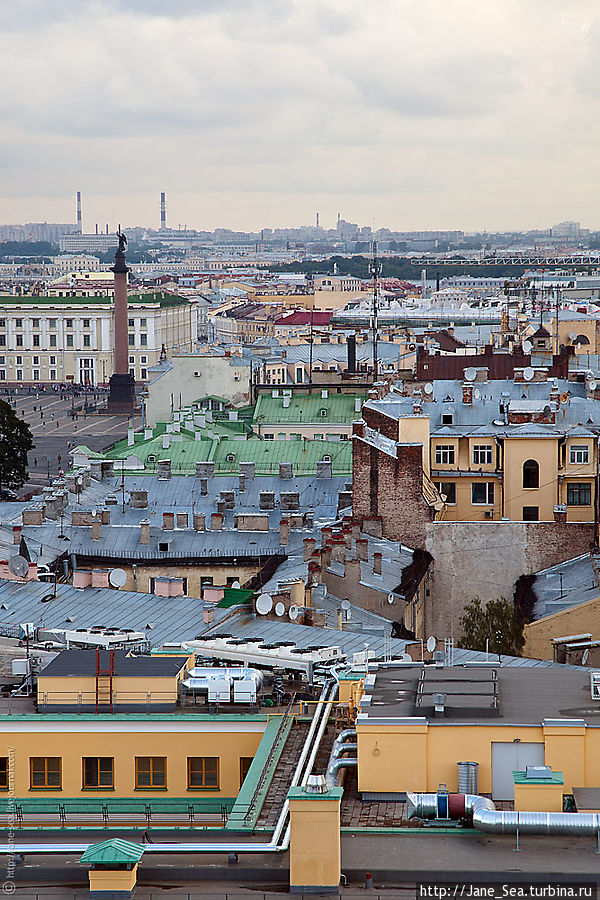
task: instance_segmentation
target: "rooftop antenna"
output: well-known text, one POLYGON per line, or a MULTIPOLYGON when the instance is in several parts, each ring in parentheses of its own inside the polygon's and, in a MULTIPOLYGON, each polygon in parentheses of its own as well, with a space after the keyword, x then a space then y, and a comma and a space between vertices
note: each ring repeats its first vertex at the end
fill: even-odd
POLYGON ((370 267, 370 271, 373 277, 373 311, 372 322, 373 344, 373 360, 374 382, 378 382, 378 348, 377 344, 378 324, 378 277, 381 271, 381 265, 378 260, 377 253, 377 241, 373 240, 373 250, 372 261, 370 267))

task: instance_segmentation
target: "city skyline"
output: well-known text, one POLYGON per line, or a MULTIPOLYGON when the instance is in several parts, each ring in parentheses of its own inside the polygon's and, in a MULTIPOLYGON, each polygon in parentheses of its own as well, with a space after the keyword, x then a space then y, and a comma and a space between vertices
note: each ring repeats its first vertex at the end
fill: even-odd
POLYGON ((318 209, 323 227, 334 226, 338 211, 349 221, 401 230, 458 229, 467 231, 526 230, 571 218, 597 228, 594 164, 598 148, 597 48, 600 43, 600 19, 591 0, 577 0, 566 9, 558 0, 513 0, 483 4, 462 0, 449 5, 437 0, 419 4, 378 0, 367 7, 355 0, 344 5, 318 0, 282 5, 275 0, 213 2, 114 0, 77 3, 67 0, 51 5, 34 0, 6 10, 3 19, 2 87, 4 188, 0 205, 0 221, 73 221, 73 193, 80 188, 87 199, 87 227, 120 220, 158 227, 157 198, 161 190, 168 192, 168 224, 211 230, 218 227, 246 230, 312 224, 318 209))

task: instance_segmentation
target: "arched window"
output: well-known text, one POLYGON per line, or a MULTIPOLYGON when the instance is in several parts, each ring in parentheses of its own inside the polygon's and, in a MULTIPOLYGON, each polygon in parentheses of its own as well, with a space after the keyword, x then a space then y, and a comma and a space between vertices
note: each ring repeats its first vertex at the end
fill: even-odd
POLYGON ((531 459, 524 462, 523 467, 523 488, 529 489, 539 487, 539 464, 534 460, 531 459))

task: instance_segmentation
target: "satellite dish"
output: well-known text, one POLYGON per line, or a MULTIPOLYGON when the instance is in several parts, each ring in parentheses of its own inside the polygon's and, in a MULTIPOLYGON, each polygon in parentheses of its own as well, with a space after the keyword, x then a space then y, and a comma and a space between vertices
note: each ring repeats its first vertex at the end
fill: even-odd
POLYGON ((240 582, 237 580, 232 583, 231 587, 235 589, 239 589, 240 587, 240 582))
POLYGON ((283 602, 280 601, 276 603, 275 608, 275 614, 279 617, 283 616, 285 612, 285 606, 283 602))
POLYGON ((256 601, 256 610, 259 614, 264 615, 270 613, 273 607, 273 600, 270 594, 263 593, 265 594, 260 594, 256 601))
POLYGON ((288 616, 289 615, 290 620, 294 621, 297 620, 299 614, 299 610, 297 606, 293 605, 289 608, 288 616))
POLYGON ((532 343, 528 340, 526 340, 525 342, 524 340, 522 347, 523 353, 529 355, 532 351, 533 347, 532 343))
POLYGON ((476 377, 477 373, 476 369, 473 367, 467 367, 464 371, 464 376, 467 381, 474 381, 476 377))
POLYGON ((577 333, 573 331, 572 331, 570 332, 569 332, 568 336, 571 341, 573 341, 576 339, 577 335, 577 333))
POLYGON ((426 644, 427 650, 431 653, 433 653, 436 647, 437 643, 435 636, 431 635, 428 639, 426 644))
POLYGON ((595 391, 597 388, 597 382, 595 381, 589 381, 588 384, 588 386, 591 391, 595 391))
POLYGON ((585 374, 585 376, 586 380, 590 380, 594 378, 594 374, 593 370, 587 370, 585 374))
POLYGON ((424 387, 424 392, 428 395, 432 395, 433 393, 433 386, 431 383, 427 383, 424 387))
POLYGON ((474 395, 475 399, 480 399, 481 395, 479 388, 474 390, 474 395))
POLYGON ((347 611, 349 610, 351 605, 349 601, 348 600, 344 600, 341 602, 341 606, 342 610, 347 611))
POLYGON ((28 573, 29 567, 29 563, 27 559, 19 554, 10 558, 8 563, 9 571, 17 577, 25 577, 28 573))
POLYGON ((526 367, 523 371, 523 377, 525 381, 532 381, 534 377, 534 369, 531 367, 526 367))
POLYGON ((395 597, 394 593, 390 592, 388 595, 387 599, 389 604, 393 604, 394 603, 396 598, 395 597))
POLYGON ((119 568, 115 568, 109 572, 109 581, 111 585, 116 588, 122 587, 125 583, 127 579, 127 575, 124 569, 119 568))

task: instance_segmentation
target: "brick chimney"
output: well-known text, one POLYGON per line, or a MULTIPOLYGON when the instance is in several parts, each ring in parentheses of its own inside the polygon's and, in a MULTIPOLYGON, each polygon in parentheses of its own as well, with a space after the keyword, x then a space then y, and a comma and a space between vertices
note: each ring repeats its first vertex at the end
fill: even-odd
POLYGON ((177 528, 188 528, 188 512, 178 512, 176 522, 177 520, 177 528))
POLYGON ((368 540, 364 538, 358 538, 356 542, 357 559, 366 561, 368 558, 368 540))
POLYGON ((315 548, 316 544, 316 539, 313 537, 305 537, 303 540, 303 561, 305 562, 309 561, 315 548))
POLYGON ((19 545, 21 541, 22 526, 17 525, 12 527, 13 533, 13 545, 19 545))
POLYGON ((216 531, 222 530, 223 524, 223 513, 219 512, 211 513, 211 530, 216 531))
POLYGON ((92 540, 100 540, 101 536, 101 521, 98 516, 95 516, 92 523, 92 535, 91 533, 92 540))
POLYGON ((195 531, 199 532, 203 532, 205 529, 205 515, 198 513, 194 513, 193 522, 193 526, 195 531))
POLYGON ((150 519, 145 519, 140 521, 140 544, 145 545, 149 545, 150 535, 150 519))
POLYGON ((289 534, 289 520, 282 518, 280 521, 280 546, 286 546, 288 542, 289 534))
POLYGON ((463 382, 462 387, 462 400, 463 404, 472 405, 473 401, 473 384, 469 382, 463 382))
POLYGON ((163 530, 173 530, 175 521, 175 514, 172 512, 163 512, 163 530))
POLYGON ((373 573, 378 575, 382 574, 382 552, 375 552, 373 555, 373 573))
POLYGON ((558 524, 567 524, 567 509, 566 505, 554 505, 554 522, 558 524))
POLYGON ((358 584, 361 576, 361 560, 355 558, 345 560, 344 577, 350 579, 358 584))

